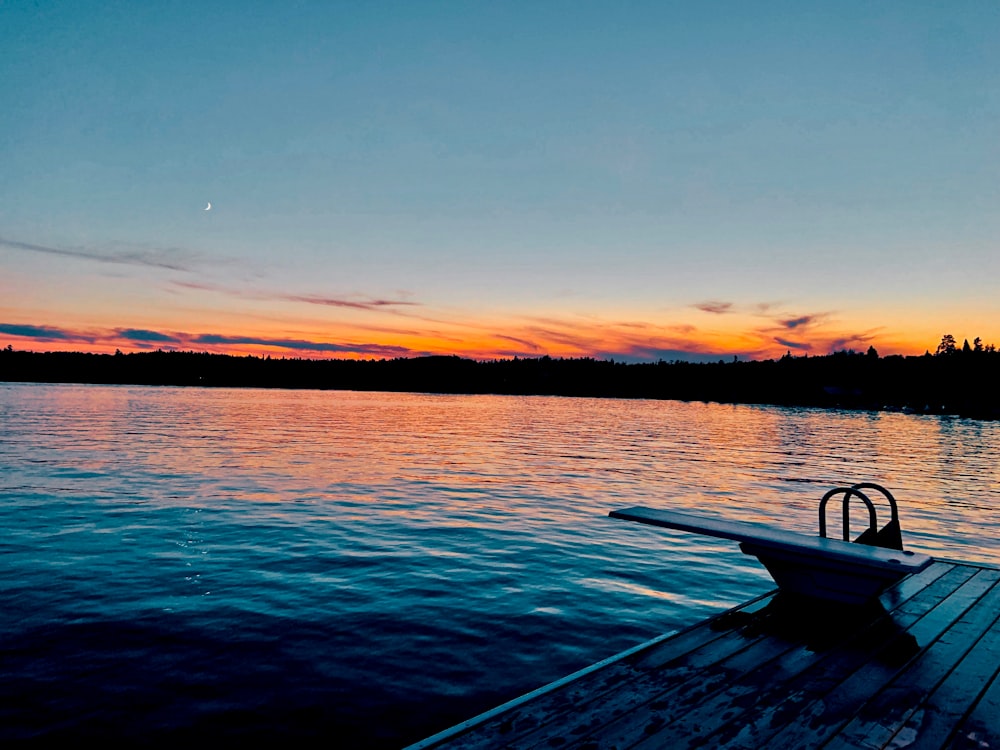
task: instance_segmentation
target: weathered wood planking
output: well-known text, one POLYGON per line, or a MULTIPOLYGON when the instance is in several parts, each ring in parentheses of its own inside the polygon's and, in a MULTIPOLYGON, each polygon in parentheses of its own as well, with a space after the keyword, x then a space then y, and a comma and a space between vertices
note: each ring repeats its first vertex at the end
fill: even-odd
POLYGON ((874 607, 852 609, 771 593, 669 637, 659 638, 411 747, 456 750, 479 748, 691 748, 701 746, 750 749, 765 747, 884 748, 1000 748, 1000 570, 976 565, 939 561, 892 586, 874 607))

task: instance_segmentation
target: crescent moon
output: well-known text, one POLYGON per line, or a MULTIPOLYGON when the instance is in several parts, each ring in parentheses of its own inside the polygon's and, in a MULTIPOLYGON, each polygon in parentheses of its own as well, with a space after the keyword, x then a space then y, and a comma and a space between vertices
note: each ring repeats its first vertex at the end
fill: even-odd
POLYGON ((206 207, 202 210, 207 211, 211 210, 212 206, 211 202, 207 202, 207 203, 206 207))

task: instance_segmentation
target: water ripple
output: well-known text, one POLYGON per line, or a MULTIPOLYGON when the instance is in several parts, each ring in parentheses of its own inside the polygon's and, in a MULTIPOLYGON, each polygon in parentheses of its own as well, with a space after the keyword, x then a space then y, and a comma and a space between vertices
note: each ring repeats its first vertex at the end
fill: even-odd
POLYGON ((828 488, 861 480, 878 480, 896 492, 908 545, 940 556, 1000 563, 995 509, 1000 481, 1000 425, 951 418, 692 403, 555 398, 0 384, 0 634, 0 738, 157 735, 182 740, 197 737, 331 738, 347 731, 368 732, 369 746, 396 747, 661 633, 675 630, 770 588, 767 576, 733 544, 610 520, 607 511, 632 504, 673 507, 815 533, 817 499, 828 488))

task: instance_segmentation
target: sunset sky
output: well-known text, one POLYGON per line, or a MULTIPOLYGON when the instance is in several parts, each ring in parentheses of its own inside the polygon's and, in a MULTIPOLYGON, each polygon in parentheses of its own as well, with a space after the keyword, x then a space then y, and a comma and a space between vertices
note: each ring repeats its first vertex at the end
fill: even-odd
POLYGON ((537 355, 610 357, 621 360, 756 358, 875 346, 881 353, 922 353, 946 334, 1000 344, 1000 8, 997 2, 514 2, 58 2, 0 2, 0 346, 34 350, 135 351, 158 348, 309 357, 390 357, 442 353, 484 358, 537 355))

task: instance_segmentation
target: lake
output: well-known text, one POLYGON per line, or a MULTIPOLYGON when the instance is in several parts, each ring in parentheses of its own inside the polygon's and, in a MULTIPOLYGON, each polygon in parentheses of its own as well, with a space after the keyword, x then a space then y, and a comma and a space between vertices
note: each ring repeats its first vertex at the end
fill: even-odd
POLYGON ((772 588, 762 568, 731 543, 608 519, 608 511, 637 504, 682 509, 816 533, 818 500, 827 489, 869 479, 890 487, 899 502, 906 546, 935 556, 999 564, 997 498, 1000 493, 1000 423, 931 416, 642 400, 15 384, 0 386, 0 739, 286 740, 358 747, 399 747, 662 633, 677 630, 772 588))

